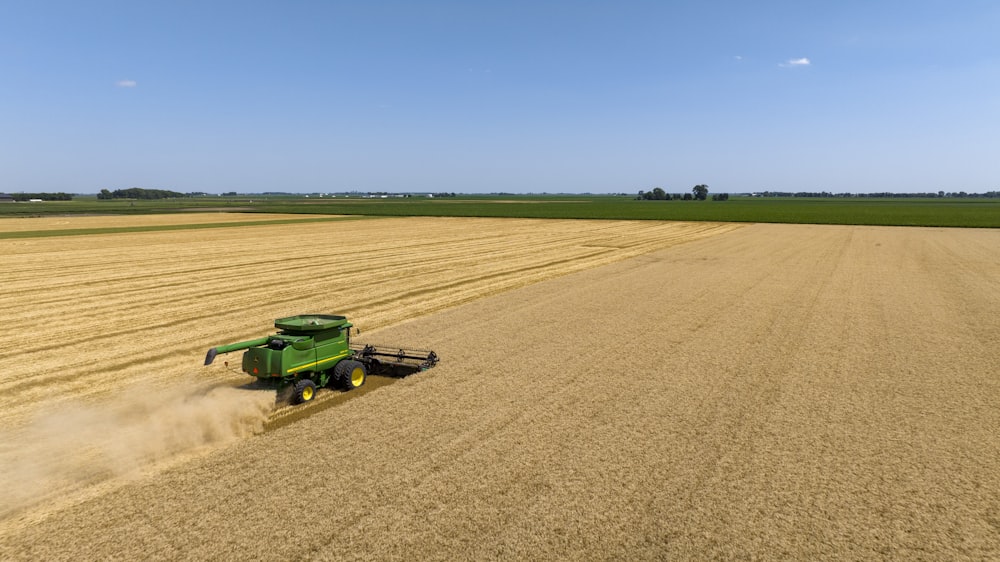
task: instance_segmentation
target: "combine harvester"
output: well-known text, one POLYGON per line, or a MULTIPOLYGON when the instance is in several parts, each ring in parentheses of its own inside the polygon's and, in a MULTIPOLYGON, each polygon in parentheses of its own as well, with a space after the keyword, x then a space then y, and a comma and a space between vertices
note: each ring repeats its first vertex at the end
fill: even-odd
POLYGON ((311 314, 277 319, 274 324, 277 334, 248 341, 209 348, 204 365, 212 364, 217 355, 243 350, 242 370, 262 382, 270 382, 279 388, 293 385, 292 404, 310 402, 315 396, 317 387, 332 386, 345 390, 352 390, 363 385, 368 374, 403 376, 429 369, 436 365, 438 358, 434 351, 416 350, 370 345, 359 346, 350 344, 352 324, 343 316, 311 314))

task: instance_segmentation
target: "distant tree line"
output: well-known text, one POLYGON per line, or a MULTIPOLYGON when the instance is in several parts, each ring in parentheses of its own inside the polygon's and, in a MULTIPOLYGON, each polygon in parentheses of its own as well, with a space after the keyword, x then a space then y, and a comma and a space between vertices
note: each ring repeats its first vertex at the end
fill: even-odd
POLYGON ((34 199, 38 199, 48 201, 69 201, 73 199, 73 195, 61 192, 56 193, 16 193, 10 194, 15 201, 28 201, 34 199))
POLYGON ((130 188, 111 191, 103 188, 96 198, 103 200, 116 199, 139 199, 148 200, 185 197, 182 193, 166 190, 138 188, 130 188))
MULTIPOLYGON (((656 187, 649 191, 640 190, 636 199, 641 200, 706 200, 709 192, 708 185, 700 184, 693 187, 690 193, 676 194, 672 194, 666 193, 661 187, 656 187)), ((729 199, 729 194, 716 194, 712 196, 712 200, 717 201, 725 201, 729 199)))
POLYGON ((964 191, 954 192, 947 192, 943 191, 933 192, 909 193, 876 192, 872 193, 835 193, 823 191, 819 192, 787 192, 766 191, 753 194, 763 197, 790 197, 859 198, 1000 198, 1000 191, 992 191, 984 193, 968 193, 964 191))
MULTIPOLYGON (((964 191, 950 192, 941 191, 935 192, 907 193, 880 192, 870 193, 836 193, 824 191, 818 192, 798 192, 764 191, 751 194, 757 197, 810 198, 1000 198, 1000 191, 991 191, 984 193, 968 193, 964 191)), ((656 187, 649 191, 639 191, 636 200, 706 200, 708 195, 708 185, 701 184, 693 187, 690 193, 676 194, 670 194, 660 187, 656 187)), ((726 201, 730 198, 728 193, 712 194, 711 200, 716 201, 726 201)))

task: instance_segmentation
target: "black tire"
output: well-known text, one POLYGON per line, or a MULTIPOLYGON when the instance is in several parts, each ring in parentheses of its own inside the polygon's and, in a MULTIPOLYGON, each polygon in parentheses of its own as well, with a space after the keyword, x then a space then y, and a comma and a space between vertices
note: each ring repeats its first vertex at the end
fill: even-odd
POLYGON ((314 399, 316 392, 316 385, 311 379, 301 379, 295 383, 292 395, 292 404, 302 404, 310 401, 314 399))
POLYGON ((337 364, 334 369, 334 373, 333 377, 337 386, 344 390, 352 390, 363 385, 367 377, 367 370, 362 362, 351 360, 344 360, 337 364))

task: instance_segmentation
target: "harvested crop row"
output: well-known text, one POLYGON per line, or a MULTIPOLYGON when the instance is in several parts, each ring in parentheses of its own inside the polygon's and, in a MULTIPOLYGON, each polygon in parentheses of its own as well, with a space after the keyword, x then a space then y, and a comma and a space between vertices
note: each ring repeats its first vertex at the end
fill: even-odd
MULTIPOLYGON (((270 330, 272 318, 307 312, 347 313, 364 330, 381 327, 537 281, 730 230, 735 226, 704 223, 678 223, 404 218, 363 221, 236 227, 222 229, 9 240, 0 241, 0 268, 5 272, 0 308, 8 335, 7 348, 14 351, 0 381, 0 427, 21 425, 36 412, 64 400, 107 394, 124 388, 162 385, 194 372, 210 382, 246 379, 218 367, 204 371, 199 368, 204 351, 213 344, 242 340, 270 330)), ((175 217, 176 225, 205 218, 204 214, 175 217)), ((66 228, 76 228, 83 219, 60 218, 66 228)), ((122 217, 118 222, 130 224, 138 218, 122 217)))
POLYGON ((1000 231, 758 225, 529 286, 382 329, 378 337, 437 349, 445 359, 438 367, 296 422, 111 491, 27 525, 0 527, 0 559, 170 559, 580 559, 995 560, 1000 556, 997 511, 1000 499, 1000 261, 1000 231), (262 535, 260 522, 302 522, 262 535))

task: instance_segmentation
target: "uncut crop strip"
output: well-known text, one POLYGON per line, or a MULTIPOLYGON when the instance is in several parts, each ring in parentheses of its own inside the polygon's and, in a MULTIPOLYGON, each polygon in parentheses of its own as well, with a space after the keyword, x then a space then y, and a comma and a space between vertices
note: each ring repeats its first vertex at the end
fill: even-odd
POLYGON ((161 224, 115 227, 60 229, 56 228, 31 231, 22 231, 0 232, 0 239, 14 239, 56 237, 65 237, 85 235, 110 234, 120 234, 182 230, 197 230, 215 228, 228 228, 236 226, 252 226, 286 224, 300 224, 320 222, 359 220, 367 217, 327 216, 307 218, 300 217, 283 219, 253 220, 218 222, 202 222, 194 224, 161 224))
MULTIPOLYGON (((0 218, 0 234, 53 231, 69 231, 107 229, 111 230, 148 227, 171 227, 229 223, 236 224, 248 222, 270 221, 309 220, 317 217, 309 215, 279 214, 269 213, 251 214, 220 212, 194 212, 182 214, 108 215, 96 216, 58 216, 23 218, 0 218)), ((324 215, 325 218, 335 218, 337 215, 324 215)))
POLYGON ((669 223, 614 221, 564 221, 406 218, 365 221, 237 227, 219 229, 0 241, 4 291, 0 298, 0 312, 6 323, 11 360, 0 381, 0 422, 15 426, 43 407, 61 400, 102 395, 125 388, 166 383, 186 375, 210 382, 246 380, 244 376, 219 367, 201 368, 203 352, 212 345, 252 338, 271 331, 275 317, 308 312, 346 313, 365 332, 486 296, 557 276, 731 230, 737 226, 708 223, 669 223))

